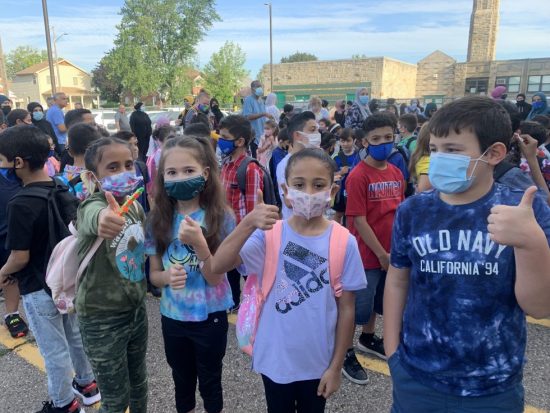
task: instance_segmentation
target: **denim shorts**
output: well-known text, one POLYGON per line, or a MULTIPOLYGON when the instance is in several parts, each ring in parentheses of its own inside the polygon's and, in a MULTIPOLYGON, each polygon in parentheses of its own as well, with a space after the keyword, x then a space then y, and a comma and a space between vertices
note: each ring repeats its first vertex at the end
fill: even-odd
POLYGON ((445 394, 428 387, 411 377, 401 364, 398 352, 395 352, 388 360, 393 386, 393 402, 391 413, 518 413, 522 413, 524 409, 524 389, 521 382, 506 392, 487 396, 475 397, 467 397, 445 394))
POLYGON ((355 325, 366 325, 374 311, 379 314, 383 314, 383 298, 386 275, 386 272, 381 269, 366 269, 365 274, 367 282, 367 287, 355 292, 355 325))

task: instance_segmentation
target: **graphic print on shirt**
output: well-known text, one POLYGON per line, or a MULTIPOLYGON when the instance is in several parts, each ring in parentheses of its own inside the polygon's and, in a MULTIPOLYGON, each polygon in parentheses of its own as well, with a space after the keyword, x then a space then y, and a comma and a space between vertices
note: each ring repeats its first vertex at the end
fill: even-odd
POLYGON ((141 221, 134 223, 127 220, 120 234, 111 242, 110 247, 115 249, 116 264, 122 276, 132 282, 138 282, 142 281, 145 275, 144 267, 145 263, 145 238, 143 228, 141 221))
POLYGON ((282 270, 284 277, 276 282, 274 290, 277 298, 275 306, 276 310, 282 314, 286 314, 294 308, 299 306, 313 295, 317 293, 330 284, 330 280, 328 272, 328 263, 326 259, 293 242, 288 242, 283 251, 283 266, 282 270))
POLYGON ((186 245, 182 243, 176 237, 170 244, 166 252, 168 260, 171 265, 178 264, 184 266, 188 273, 199 271, 199 262, 194 250, 191 245, 186 245))
POLYGON ((396 198, 399 199, 403 191, 401 181, 385 181, 381 182, 375 182, 369 183, 368 188, 368 200, 373 202, 380 201, 384 201, 388 199, 396 198))

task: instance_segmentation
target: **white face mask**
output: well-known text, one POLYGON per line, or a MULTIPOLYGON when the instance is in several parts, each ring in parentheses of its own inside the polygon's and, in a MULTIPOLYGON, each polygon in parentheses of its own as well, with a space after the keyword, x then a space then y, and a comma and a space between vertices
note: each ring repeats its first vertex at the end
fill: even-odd
POLYGON ((298 132, 303 136, 307 138, 307 142, 302 142, 303 145, 307 148, 320 148, 321 144, 321 133, 317 132, 311 133, 307 133, 300 131, 298 132))
POLYGON ((329 208, 331 200, 331 193, 330 189, 326 191, 319 192, 314 194, 309 194, 289 187, 286 199, 287 198, 292 206, 294 216, 295 215, 303 217, 308 220, 315 217, 321 216, 329 208))

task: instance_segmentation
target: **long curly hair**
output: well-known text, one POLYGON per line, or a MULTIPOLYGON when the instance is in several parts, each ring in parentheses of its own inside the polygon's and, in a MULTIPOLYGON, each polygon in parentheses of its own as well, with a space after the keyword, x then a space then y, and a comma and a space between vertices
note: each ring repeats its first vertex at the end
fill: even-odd
POLYGON ((221 234, 225 218, 231 212, 226 203, 225 193, 220 178, 220 173, 218 163, 210 142, 203 137, 188 136, 168 140, 163 148, 160 159, 158 171, 156 178, 156 191, 154 199, 154 206, 148 217, 148 226, 156 243, 157 254, 162 255, 167 249, 172 240, 173 227, 172 229, 174 215, 176 211, 177 201, 169 196, 164 189, 164 172, 166 159, 169 153, 175 148, 182 148, 190 151, 194 157, 204 168, 208 167, 210 171, 204 190, 199 194, 199 204, 205 211, 205 218, 206 230, 205 237, 211 252, 215 253, 221 242, 221 234))

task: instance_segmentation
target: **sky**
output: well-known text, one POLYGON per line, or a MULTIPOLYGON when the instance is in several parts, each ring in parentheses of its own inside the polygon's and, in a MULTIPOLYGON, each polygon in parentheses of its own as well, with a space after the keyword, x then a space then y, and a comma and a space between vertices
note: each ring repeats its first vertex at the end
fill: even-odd
MULTIPOLYGON (((414 63, 438 49, 463 62, 467 53, 469 23, 473 1, 469 0, 339 0, 272 0, 274 64, 282 58, 297 51, 313 53, 321 60, 346 59, 355 54, 363 54, 369 57, 384 56, 414 63)), ((120 20, 119 11, 124 0, 92 0, 79 7, 75 0, 48 0, 50 24, 55 27, 56 35, 68 33, 57 41, 58 54, 89 72, 112 46, 117 32, 116 26, 120 20)), ((217 0, 216 8, 223 21, 216 23, 197 47, 198 61, 201 67, 207 63, 211 55, 228 40, 238 43, 247 55, 246 67, 253 79, 264 64, 269 63, 269 28, 268 9, 264 4, 267 0, 217 0)), ((500 26, 497 44, 497 59, 550 57, 550 0, 501 0, 500 26)), ((41 4, 41 0, 1 0, 0 34, 5 54, 21 44, 46 49, 41 4)))

